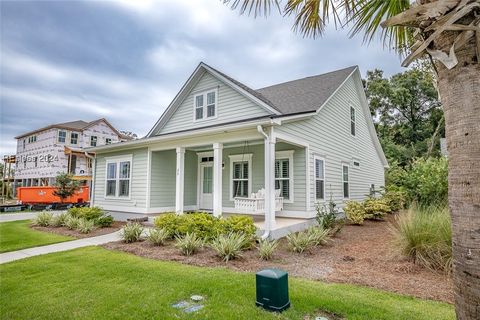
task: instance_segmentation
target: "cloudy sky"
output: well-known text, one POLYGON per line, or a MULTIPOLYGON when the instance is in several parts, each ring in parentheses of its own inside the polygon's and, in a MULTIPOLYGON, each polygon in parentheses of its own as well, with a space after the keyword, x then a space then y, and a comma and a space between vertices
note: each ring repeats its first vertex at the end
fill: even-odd
POLYGON ((267 19, 242 16, 231 10, 219 0, 175 0, 165 1, 143 0, 63 1, 16 1, 0 0, 1 39, 0 54, 0 105, 1 109, 0 154, 15 153, 15 135, 51 124, 82 119, 88 121, 104 117, 120 130, 132 131, 142 136, 147 133, 199 62, 203 61, 252 87, 256 88, 358 64, 363 74, 374 68, 384 69, 387 75, 400 72, 399 57, 385 49, 379 41, 364 46, 360 37, 349 39, 348 32, 328 28, 325 37, 316 40, 305 39, 291 31, 291 20, 274 14, 267 19))

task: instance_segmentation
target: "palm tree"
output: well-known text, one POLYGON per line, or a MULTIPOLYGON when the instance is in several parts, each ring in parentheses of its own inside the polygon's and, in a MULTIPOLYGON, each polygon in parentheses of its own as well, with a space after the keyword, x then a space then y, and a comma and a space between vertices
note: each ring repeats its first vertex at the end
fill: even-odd
POLYGON ((293 28, 305 36, 314 37, 321 36, 327 24, 332 20, 340 27, 350 24, 352 35, 363 32, 365 41, 371 41, 379 31, 385 44, 399 52, 405 59, 401 66, 407 66, 417 59, 425 57, 431 61, 437 74, 438 89, 445 113, 447 144, 449 155, 449 206, 452 219, 454 268, 453 273, 457 319, 480 319, 480 0, 287 0, 284 6, 277 0, 222 0, 234 9, 238 9, 241 14, 268 15, 273 8, 286 16, 294 16, 295 20, 293 28))

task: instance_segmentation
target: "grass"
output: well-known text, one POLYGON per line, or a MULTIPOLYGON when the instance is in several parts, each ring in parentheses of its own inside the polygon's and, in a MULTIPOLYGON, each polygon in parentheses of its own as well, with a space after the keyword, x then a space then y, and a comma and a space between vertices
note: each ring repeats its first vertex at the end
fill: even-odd
POLYGON ((423 207, 413 206, 406 212, 399 215, 396 219, 396 223, 391 227, 395 237, 395 243, 401 254, 411 259, 416 263, 425 267, 436 270, 450 271, 452 267, 452 236, 450 215, 447 206, 435 206, 423 207))
POLYGON ((87 247, 69 251, 35 257, 6 264, 0 266, 1 281, 0 285, 1 319, 183 319, 302 319, 309 314, 311 318, 318 309, 340 314, 350 320, 359 319, 439 319, 455 319, 453 306, 441 302, 428 301, 353 285, 334 284, 291 278, 289 285, 292 308, 281 314, 269 313, 255 306, 255 275, 251 273, 241 273, 223 268, 204 268, 147 259, 121 252, 109 251, 99 247, 87 247), (205 296, 205 308, 194 314, 186 314, 170 305, 189 298, 193 293, 205 296))
POLYGON ((0 223, 0 252, 6 252, 19 250, 39 246, 62 242, 76 239, 75 238, 34 230, 29 227, 31 220, 22 220, 18 221, 4 222, 0 223))

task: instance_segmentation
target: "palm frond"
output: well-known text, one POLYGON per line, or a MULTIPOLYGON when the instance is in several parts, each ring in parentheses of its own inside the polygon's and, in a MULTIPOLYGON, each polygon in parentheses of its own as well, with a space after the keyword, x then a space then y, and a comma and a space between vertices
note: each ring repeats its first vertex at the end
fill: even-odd
POLYGON ((361 32, 364 32, 363 42, 370 42, 379 31, 383 41, 390 48, 402 53, 412 44, 413 36, 413 32, 411 28, 404 26, 389 27, 384 29, 381 26, 381 22, 394 16, 406 10, 410 7, 410 0, 357 0, 355 6, 354 11, 348 22, 353 24, 350 34, 353 36, 361 32))
POLYGON ((223 0, 223 3, 230 6, 232 10, 239 9, 241 15, 245 14, 252 15, 253 13, 254 17, 261 16, 268 16, 271 12, 272 7, 278 9, 279 12, 281 12, 279 0, 223 0))

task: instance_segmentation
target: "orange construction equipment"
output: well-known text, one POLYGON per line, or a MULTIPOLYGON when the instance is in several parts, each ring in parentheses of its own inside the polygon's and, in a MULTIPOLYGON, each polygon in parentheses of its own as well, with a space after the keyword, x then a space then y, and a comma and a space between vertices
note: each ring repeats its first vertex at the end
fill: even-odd
MULTIPOLYGON (((34 186, 30 187, 17 187, 17 199, 23 204, 31 204, 40 203, 44 204, 55 203, 60 203, 61 199, 53 194, 56 187, 52 186, 34 186)), ((80 203, 89 202, 89 197, 90 191, 88 186, 81 186, 75 193, 74 195, 67 198, 62 202, 66 203, 80 203)))

